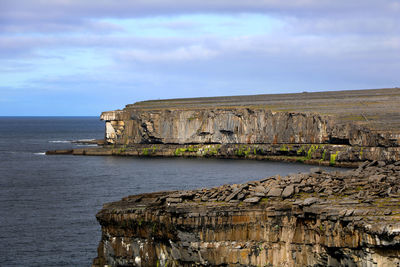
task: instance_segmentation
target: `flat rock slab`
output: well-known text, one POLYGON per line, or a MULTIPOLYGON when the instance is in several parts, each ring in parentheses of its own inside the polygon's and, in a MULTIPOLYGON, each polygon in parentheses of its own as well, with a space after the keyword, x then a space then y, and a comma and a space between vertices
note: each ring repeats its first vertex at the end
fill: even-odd
POLYGON ((243 202, 248 203, 257 203, 261 200, 260 199, 259 197, 250 197, 252 198, 248 198, 243 201, 243 202))
POLYGON ((320 199, 315 197, 310 197, 312 198, 308 198, 303 201, 302 205, 305 206, 309 206, 316 203, 320 202, 320 199))
POLYGON ((282 197, 285 198, 291 197, 295 192, 295 187, 294 185, 290 185, 286 187, 285 188, 282 193, 282 197))
POLYGON ((282 193, 283 190, 280 188, 274 188, 270 189, 267 195, 269 197, 280 197, 282 193))

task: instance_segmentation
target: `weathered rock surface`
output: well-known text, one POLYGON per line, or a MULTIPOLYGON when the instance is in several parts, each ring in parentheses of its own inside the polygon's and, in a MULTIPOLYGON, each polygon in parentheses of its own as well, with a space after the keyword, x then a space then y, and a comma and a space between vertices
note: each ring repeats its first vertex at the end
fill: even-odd
POLYGON ((106 204, 96 216, 102 227, 102 238, 98 248, 98 256, 93 263, 94 267, 105 266, 400 266, 400 162, 384 164, 375 161, 362 164, 358 169, 331 173, 315 169, 311 173, 295 174, 285 177, 275 176, 239 185, 226 185, 214 188, 188 191, 164 192, 145 194, 127 197, 117 202, 106 204))
POLYGON ((123 111, 102 112, 101 119, 106 120, 106 139, 110 143, 130 145, 140 143, 185 144, 224 144, 228 143, 243 144, 343 144, 363 146, 393 146, 399 144, 382 133, 376 133, 366 127, 350 122, 341 122, 330 116, 325 116, 314 113, 282 112, 274 112, 270 110, 255 108, 230 108, 224 109, 216 108, 208 109, 172 110, 168 109, 156 110, 147 110, 130 108, 123 111), (110 117, 118 119, 109 121, 110 117))
POLYGON ((127 106, 122 110, 103 112, 101 116, 102 120, 106 121, 106 139, 110 144, 133 145, 140 143, 187 144, 228 144, 345 144, 355 146, 375 147, 380 146, 398 146, 400 138, 400 108, 398 104, 400 100, 400 89, 381 89, 379 90, 368 90, 298 94, 267 95, 251 96, 207 98, 179 99, 140 102, 127 106))
POLYGON ((105 122, 105 145, 101 148, 85 148, 68 151, 48 151, 48 154, 100 155, 143 156, 163 156, 239 158, 296 161, 321 165, 353 166, 366 160, 379 161, 379 165, 391 163, 400 160, 400 88, 387 89, 272 95, 180 99, 137 102, 127 106, 122 110, 103 112, 101 118, 105 122))
MULTIPOLYGON (((272 95, 179 99, 140 102, 128 105, 122 110, 103 112, 100 118, 106 122, 105 132, 106 154, 117 154, 115 149, 122 149, 120 155, 195 156, 203 156, 201 149, 211 151, 205 146, 210 145, 214 153, 206 153, 207 156, 231 158, 245 154, 245 158, 274 157, 288 156, 297 161, 296 157, 304 157, 299 161, 322 160, 321 164, 341 162, 356 163, 366 160, 377 160, 386 164, 399 160, 400 136, 400 88, 388 89, 272 95), (142 153, 143 145, 159 147, 155 150, 149 147, 142 153), (177 146, 175 152, 170 150, 170 146, 177 146), (196 146, 197 151, 191 151, 190 146, 196 146)), ((72 154, 101 154, 101 150, 87 149, 85 153, 76 152, 72 154)))

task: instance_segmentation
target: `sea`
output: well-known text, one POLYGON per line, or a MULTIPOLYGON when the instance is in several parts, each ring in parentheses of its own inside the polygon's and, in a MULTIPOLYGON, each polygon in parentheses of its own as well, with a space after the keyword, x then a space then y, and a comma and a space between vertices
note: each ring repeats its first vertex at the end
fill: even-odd
MULTIPOLYGON (((94 217, 104 203, 120 200, 124 196, 148 192, 171 190, 183 190, 212 187, 227 184, 241 183, 251 180, 257 180, 277 174, 284 175, 291 173, 308 172, 312 166, 302 164, 247 160, 231 160, 196 158, 150 158, 111 156, 44 155, 47 150, 68 149, 82 146, 70 142, 74 140, 99 139, 104 137, 104 123, 97 117, 0 117, 0 266, 90 266, 97 253, 97 248, 101 235, 101 228, 94 217)), ((330 171, 335 169, 326 167, 330 171)))

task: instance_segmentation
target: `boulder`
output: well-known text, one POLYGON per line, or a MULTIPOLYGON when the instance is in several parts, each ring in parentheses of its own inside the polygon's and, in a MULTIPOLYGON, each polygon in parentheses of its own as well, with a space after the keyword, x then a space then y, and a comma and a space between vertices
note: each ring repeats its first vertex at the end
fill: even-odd
POLYGON ((271 188, 268 193, 267 196, 270 197, 280 197, 282 193, 282 189, 278 187, 273 187, 275 188, 271 188))
POLYGON ((285 198, 291 197, 295 192, 295 188, 294 185, 288 185, 290 186, 286 186, 282 193, 282 197, 285 198))

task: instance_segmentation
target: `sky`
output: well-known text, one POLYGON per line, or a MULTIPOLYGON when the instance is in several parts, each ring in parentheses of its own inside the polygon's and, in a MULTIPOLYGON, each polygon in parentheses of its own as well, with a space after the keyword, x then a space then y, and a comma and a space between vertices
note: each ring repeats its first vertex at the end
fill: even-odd
POLYGON ((102 111, 121 109, 127 104, 143 100, 191 97, 283 93, 400 87, 400 0, 231 0, 34 0, 0 0, 0 116, 98 116, 102 111))

